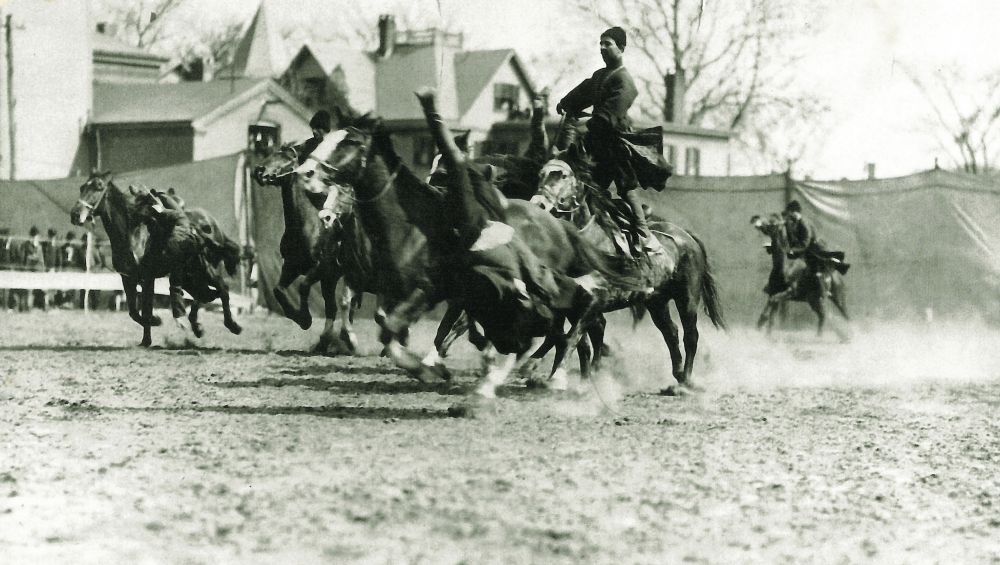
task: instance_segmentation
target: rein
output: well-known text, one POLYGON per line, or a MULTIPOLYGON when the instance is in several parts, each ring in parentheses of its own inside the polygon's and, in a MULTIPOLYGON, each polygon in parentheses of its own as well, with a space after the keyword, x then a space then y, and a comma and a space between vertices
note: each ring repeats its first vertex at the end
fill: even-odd
POLYGON ((390 175, 383 187, 373 196, 369 198, 360 198, 356 196, 357 192, 355 190, 354 202, 361 204, 367 204, 372 203, 380 199, 387 193, 394 182, 403 165, 401 161, 390 175))

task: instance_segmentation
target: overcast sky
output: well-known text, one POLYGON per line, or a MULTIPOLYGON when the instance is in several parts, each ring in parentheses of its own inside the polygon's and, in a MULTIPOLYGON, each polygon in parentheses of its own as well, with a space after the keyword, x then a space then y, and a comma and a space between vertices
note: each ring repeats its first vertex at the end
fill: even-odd
MULTIPOLYGON (((1000 0, 839 0, 823 15, 801 21, 814 39, 808 45, 797 74, 825 96, 832 108, 831 130, 801 168, 821 178, 862 177, 865 163, 876 162, 878 176, 896 176, 931 167, 935 157, 940 157, 942 166, 951 166, 950 160, 926 132, 927 106, 901 68, 902 64, 923 73, 944 66, 957 66, 973 74, 1000 68, 1000 0)), ((595 45, 594 35, 602 26, 584 23, 579 17, 567 18, 562 0, 439 0, 443 13, 467 31, 466 44, 476 48, 513 47, 526 59, 565 49, 595 45)), ((237 15, 251 17, 259 0, 192 0, 203 18, 224 19, 237 15)), ((272 15, 291 21, 317 11, 329 14, 332 5, 345 5, 327 0, 272 0, 272 15)), ((438 0, 420 0, 405 4, 413 11, 437 13, 438 0)), ((595 48, 589 67, 578 69, 581 80, 601 64, 595 48)), ((400 6, 391 0, 365 0, 365 6, 400 6)), ((547 78, 539 75, 538 81, 544 84, 547 78)))

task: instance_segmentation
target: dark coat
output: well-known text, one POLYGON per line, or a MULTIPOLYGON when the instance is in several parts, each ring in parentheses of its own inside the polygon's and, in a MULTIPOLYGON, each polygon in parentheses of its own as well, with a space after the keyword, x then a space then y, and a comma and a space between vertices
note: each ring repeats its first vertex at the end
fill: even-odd
POLYGON ((560 106, 571 114, 578 114, 586 108, 593 106, 592 116, 587 125, 586 148, 596 163, 593 173, 595 181, 602 187, 614 182, 620 193, 639 187, 662 190, 671 173, 670 167, 662 157, 662 132, 659 128, 633 133, 628 111, 638 94, 633 78, 623 66, 612 70, 605 68, 600 69, 569 92, 560 102, 560 106))

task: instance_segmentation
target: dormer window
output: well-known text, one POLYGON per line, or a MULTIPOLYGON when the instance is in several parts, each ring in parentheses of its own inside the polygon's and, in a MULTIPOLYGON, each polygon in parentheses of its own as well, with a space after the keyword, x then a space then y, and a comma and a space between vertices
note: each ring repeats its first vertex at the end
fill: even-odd
POLYGON ((520 88, 517 84, 503 83, 496 83, 494 86, 494 112, 506 112, 511 113, 519 109, 519 100, 520 88))

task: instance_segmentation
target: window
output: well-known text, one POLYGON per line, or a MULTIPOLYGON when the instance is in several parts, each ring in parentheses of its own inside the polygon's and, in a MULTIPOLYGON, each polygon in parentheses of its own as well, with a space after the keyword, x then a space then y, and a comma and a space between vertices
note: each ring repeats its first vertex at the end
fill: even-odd
POLYGON ((666 157, 667 161, 676 172, 677 166, 677 147, 671 143, 666 146, 666 157))
POLYGON ((503 83, 496 83, 494 86, 494 111, 498 112, 503 111, 510 112, 519 110, 519 86, 515 84, 503 83))
POLYGON ((327 82, 325 77, 313 77, 304 79, 301 86, 302 90, 301 99, 306 106, 313 107, 318 107, 324 100, 327 82))
POLYGON ((685 149, 684 175, 699 176, 700 174, 700 149, 695 147, 689 147, 685 149))
POLYGON ((436 148, 431 136, 418 136, 413 139, 413 164, 416 166, 430 166, 436 153, 436 148))

